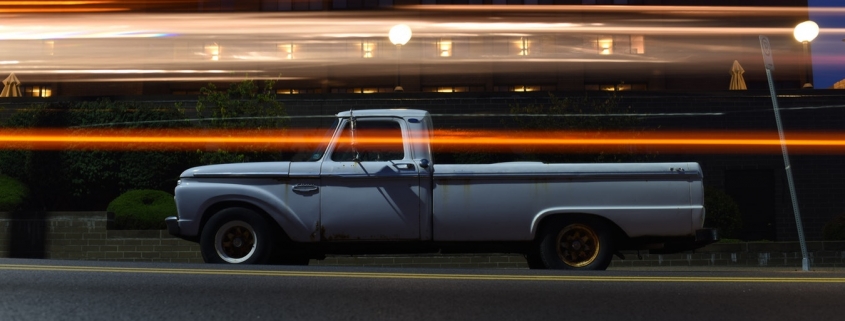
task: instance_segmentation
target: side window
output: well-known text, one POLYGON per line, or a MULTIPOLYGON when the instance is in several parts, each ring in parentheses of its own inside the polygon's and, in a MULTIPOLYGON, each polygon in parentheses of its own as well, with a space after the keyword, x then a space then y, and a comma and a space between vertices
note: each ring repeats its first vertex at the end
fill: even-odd
MULTIPOLYGON (((400 160, 404 159, 404 148, 401 127, 397 121, 381 120, 362 120, 358 119, 356 123, 355 138, 355 148, 358 152, 361 161, 381 161, 400 160)), ((351 134, 350 125, 347 123, 332 154, 331 159, 337 162, 345 162, 354 160, 355 152, 352 147, 351 142, 351 134)))

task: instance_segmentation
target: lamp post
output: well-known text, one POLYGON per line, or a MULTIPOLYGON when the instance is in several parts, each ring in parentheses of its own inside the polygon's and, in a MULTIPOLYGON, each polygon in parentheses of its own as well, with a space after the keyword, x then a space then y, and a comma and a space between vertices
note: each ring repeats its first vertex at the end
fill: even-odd
POLYGON ((803 44, 804 72, 802 81, 803 83, 802 88, 807 89, 813 89, 812 79, 811 60, 809 53, 809 43, 819 35, 819 27, 814 21, 806 21, 797 25, 794 29, 794 35, 795 39, 803 44))
POLYGON ((391 28, 388 35, 390 40, 393 44, 397 46, 397 74, 395 92, 403 92, 404 90, 401 85, 400 80, 400 69, 401 47, 407 43, 410 39, 412 35, 412 32, 409 26, 403 24, 399 24, 391 28))

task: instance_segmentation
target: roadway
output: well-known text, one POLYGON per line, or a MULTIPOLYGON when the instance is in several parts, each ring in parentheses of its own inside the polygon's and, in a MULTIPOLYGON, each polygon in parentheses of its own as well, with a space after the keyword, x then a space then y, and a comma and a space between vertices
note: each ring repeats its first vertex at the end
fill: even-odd
POLYGON ((336 267, 240 266, 7 259, 0 259, 0 320, 479 320, 833 320, 842 319, 845 296, 845 273, 740 269, 731 271, 708 271, 706 267, 695 271, 623 270, 597 272, 540 271, 523 269, 423 269, 336 267))

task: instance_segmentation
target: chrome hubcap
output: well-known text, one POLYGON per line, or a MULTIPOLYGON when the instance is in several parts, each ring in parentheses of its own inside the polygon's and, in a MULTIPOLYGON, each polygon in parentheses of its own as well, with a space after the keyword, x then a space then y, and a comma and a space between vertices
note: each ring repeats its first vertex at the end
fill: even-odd
POLYGON ((242 221, 232 221, 223 225, 217 232, 215 238, 215 248, 218 256, 226 262, 231 263, 240 263, 246 261, 254 254, 257 237, 251 225, 242 221))

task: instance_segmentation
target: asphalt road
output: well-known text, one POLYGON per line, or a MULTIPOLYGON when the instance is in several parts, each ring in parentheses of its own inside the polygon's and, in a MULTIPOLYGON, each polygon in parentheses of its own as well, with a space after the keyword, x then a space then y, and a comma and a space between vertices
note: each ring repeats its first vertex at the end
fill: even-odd
POLYGON ((333 267, 233 266, 192 264, 169 264, 0 259, 0 320, 562 320, 841 320, 845 311, 845 272, 743 271, 613 271, 577 273, 563 271, 410 269, 333 267))

